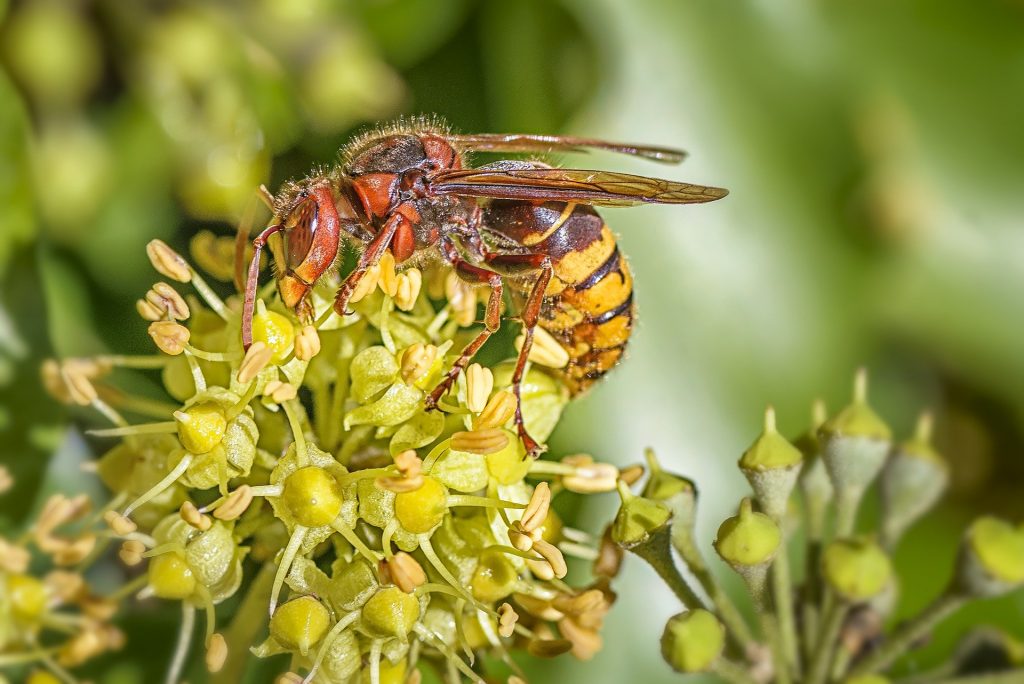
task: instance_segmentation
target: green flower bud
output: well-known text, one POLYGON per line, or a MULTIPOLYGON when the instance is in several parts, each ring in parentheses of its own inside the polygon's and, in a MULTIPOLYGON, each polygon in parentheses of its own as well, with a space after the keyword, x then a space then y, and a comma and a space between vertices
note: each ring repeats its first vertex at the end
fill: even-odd
POLYGON ((282 496, 282 500, 295 521, 306 527, 318 527, 327 525, 334 521, 341 511, 343 503, 342 493, 337 480, 326 470, 317 466, 309 466, 295 471, 284 480, 282 496))
POLYGON ((781 532, 778 525, 767 515, 753 511, 751 500, 746 497, 741 503, 738 515, 730 518, 723 522, 718 531, 714 546, 719 555, 734 568, 738 566, 755 566, 770 563, 780 546, 781 540, 781 532))
POLYGON ((991 516, 984 516, 974 521, 967 531, 961 549, 958 582, 961 588, 970 595, 981 596, 997 596, 1011 591, 1024 584, 1024 526, 1015 526, 1008 522, 991 516))
POLYGON ((750 483, 760 508, 776 521, 781 520, 785 514, 790 495, 796 483, 802 462, 802 453, 776 430, 774 408, 768 407, 765 413, 764 429, 762 433, 740 459, 738 465, 750 483))
POLYGON ((655 501, 633 494, 625 484, 620 481, 617 486, 621 497, 621 504, 613 523, 611 533, 614 541, 627 549, 646 542, 657 532, 666 529, 671 519, 671 511, 665 506, 655 501))
POLYGON ((428 476, 423 476, 423 485, 418 489, 413 491, 400 493, 395 496, 394 513, 399 522, 406 530, 415 534, 421 534, 430 532, 442 522, 447 511, 447 492, 444 486, 435 478, 428 476))
POLYGON ((676 671, 683 674, 707 671, 722 653, 725 641, 725 629, 715 616, 702 608, 673 616, 667 623, 661 638, 661 650, 663 658, 676 671))
MULTIPOLYGON (((818 527, 823 526, 825 517, 825 509, 834 496, 834 490, 822 457, 821 442, 817 434, 827 418, 825 403, 819 399, 814 403, 812 427, 793 442, 794 446, 801 452, 804 462, 799 479, 799 483, 807 509, 811 525, 818 527)), ((810 529, 809 534, 814 538, 820 538, 823 531, 819 529, 810 529)))
POLYGON ((825 548, 822 558, 822 570, 827 583, 844 599, 851 602, 863 602, 880 594, 890 582, 892 577, 892 566, 889 558, 875 542, 865 539, 835 540, 825 548))
POLYGON ((823 461, 840 501, 840 518, 836 525, 840 537, 853 531, 855 513, 865 490, 875 478, 883 466, 890 449, 891 432, 889 428, 867 403, 867 372, 861 369, 856 377, 853 401, 837 415, 824 423, 819 431, 822 447, 823 461))
POLYGON ((271 618, 269 626, 271 636, 284 647, 305 656, 326 634, 330 628, 330 614, 320 601, 311 596, 304 596, 291 600, 279 607, 271 618))
POLYGON ((404 639, 412 630, 420 614, 420 606, 416 596, 406 593, 395 587, 386 587, 379 590, 362 608, 362 626, 370 635, 382 637, 398 637, 404 639))
POLYGON ((949 468, 930 444, 931 418, 927 413, 920 416, 915 436, 897 447, 886 465, 881 481, 881 488, 883 508, 883 538, 890 547, 901 537, 905 530, 933 506, 945 491, 949 478, 949 468))

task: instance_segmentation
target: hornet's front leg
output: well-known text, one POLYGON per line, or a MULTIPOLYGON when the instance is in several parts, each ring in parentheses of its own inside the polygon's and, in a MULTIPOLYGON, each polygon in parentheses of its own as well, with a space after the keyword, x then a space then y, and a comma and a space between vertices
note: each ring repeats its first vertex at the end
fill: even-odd
POLYGON ((354 270, 343 281, 336 294, 333 309, 339 316, 343 317, 348 313, 347 307, 351 297, 370 268, 377 264, 392 240, 400 225, 407 220, 402 214, 395 212, 388 220, 370 242, 361 255, 354 270))

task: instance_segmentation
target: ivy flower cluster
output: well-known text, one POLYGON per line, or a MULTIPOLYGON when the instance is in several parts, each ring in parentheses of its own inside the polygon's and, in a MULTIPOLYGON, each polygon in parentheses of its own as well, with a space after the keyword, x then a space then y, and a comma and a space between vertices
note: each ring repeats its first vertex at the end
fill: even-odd
MULTIPOLYGON (((687 609, 668 620, 661 642, 662 655, 680 673, 713 672, 732 684, 805 683, 885 684, 899 659, 920 644, 936 625, 968 602, 1004 594, 1024 587, 1024 526, 986 515, 974 521, 963 534, 957 564, 947 588, 919 613, 889 630, 885 627, 897 602, 900 584, 892 566, 892 554, 906 531, 938 502, 950 479, 947 465, 931 445, 932 418, 923 414, 911 439, 894 443, 891 429, 867 402, 867 374, 858 372, 853 401, 831 418, 822 403, 815 405, 813 426, 792 444, 776 430, 774 410, 766 410, 763 432, 737 462, 751 486, 752 496, 742 499, 737 514, 720 524, 713 549, 743 579, 757 613, 756 625, 749 623, 712 574, 693 534, 698 494, 692 481, 664 470, 651 452, 648 456, 650 475, 639 496, 620 481, 621 506, 612 529, 612 539, 650 563, 687 609), (876 530, 857 529, 858 512, 867 493, 874 486, 881 500, 881 516, 876 530), (790 567, 790 548, 800 546, 805 565, 798 584, 790 567)), ((959 647, 939 668, 899 680, 917 684, 966 682, 1024 682, 1024 649, 1019 641, 996 630, 979 628, 968 633, 959 647)))
MULTIPOLYGON (((513 362, 469 366, 436 411, 425 410, 425 395, 447 374, 476 322, 479 293, 447 271, 397 270, 388 254, 352 298, 352 313, 305 325, 277 304, 270 284, 259 293, 250 349, 241 348, 239 296, 222 299, 189 261, 158 240, 148 246, 149 261, 164 278, 139 299, 137 308, 159 353, 140 356, 108 356, 47 362, 42 379, 56 398, 99 411, 113 426, 90 432, 107 449, 94 468, 113 498, 89 517, 86 499, 53 498, 26 539, 2 542, 0 573, 8 588, 0 616, 0 662, 42 667, 38 675, 74 682, 69 668, 125 641, 110 620, 127 598, 155 598, 181 604, 180 640, 168 657, 167 683, 179 682, 189 665, 188 648, 199 614, 205 615, 205 668, 236 681, 251 657, 288 656, 278 682, 418 682, 422 668, 432 668, 448 681, 482 681, 484 654, 515 681, 523 676, 509 652, 521 648, 536 656, 592 656, 601 646, 600 627, 615 596, 608 587, 620 560, 614 544, 563 524, 551 505, 558 492, 613 492, 623 472, 583 455, 536 461, 528 457, 512 426, 517 402, 510 388, 513 362), (109 546, 132 577, 114 595, 97 598, 88 590, 88 567, 109 546), (134 396, 113 385, 117 368, 159 374, 167 399, 134 396), (568 584, 566 554, 595 562, 591 585, 568 584), (29 540, 62 569, 38 579, 29 573, 29 540), (219 605, 240 593, 240 604, 229 619, 219 605), (58 534, 59 527, 78 524, 75 535, 58 534), (56 610, 67 604, 80 609, 75 616, 56 610)), ((544 441, 554 428, 569 393, 541 364, 560 357, 542 337, 521 389, 523 418, 532 436, 544 441)), ((202 234, 193 243, 193 261, 229 278, 231 241, 202 234)), ((328 311, 336 283, 324 282, 314 292, 315 309, 328 311)))

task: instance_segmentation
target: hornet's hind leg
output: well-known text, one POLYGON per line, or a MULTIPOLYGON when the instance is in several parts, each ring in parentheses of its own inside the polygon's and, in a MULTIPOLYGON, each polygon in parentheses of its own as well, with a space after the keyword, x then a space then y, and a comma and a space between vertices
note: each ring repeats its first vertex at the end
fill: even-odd
POLYGON ((530 267, 536 268, 539 272, 521 313, 521 318, 524 334, 523 344, 518 356, 512 380, 513 390, 516 400, 515 422, 519 436, 530 457, 537 458, 545 450, 544 446, 537 443, 528 433, 523 422, 520 391, 526 364, 533 342, 534 332, 537 325, 545 293, 553 273, 553 267, 549 257, 541 254, 529 254, 527 255, 493 255, 489 257, 488 262, 499 266, 530 267))

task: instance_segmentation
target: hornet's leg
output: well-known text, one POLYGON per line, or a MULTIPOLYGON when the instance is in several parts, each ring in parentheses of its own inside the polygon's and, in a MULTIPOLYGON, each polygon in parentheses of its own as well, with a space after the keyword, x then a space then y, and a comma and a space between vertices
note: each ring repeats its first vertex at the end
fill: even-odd
POLYGON ((406 221, 405 217, 396 212, 388 220, 368 245, 361 255, 355 269, 346 277, 336 294, 334 305, 334 311, 340 316, 345 316, 347 312, 347 306, 352 295, 367 272, 371 268, 378 262, 391 242, 401 222, 406 221))
POLYGON ((243 348, 248 350, 252 343, 252 322, 258 283, 259 268, 261 253, 270 236, 284 229, 280 223, 265 228, 253 241, 253 253, 249 266, 245 287, 245 293, 242 318, 242 338, 243 348))
POLYGON ((435 409, 440 398, 449 390, 476 353, 492 334, 500 328, 501 306, 503 294, 503 282, 500 274, 473 265, 463 259, 449 240, 443 240, 441 246, 444 257, 453 267, 459 277, 468 282, 481 284, 486 283, 490 285, 491 290, 487 305, 484 323, 485 327, 463 350, 446 377, 434 388, 426 400, 427 409, 435 409))
POLYGON ((549 257, 540 253, 530 255, 496 255, 490 259, 490 264, 514 266, 531 266, 540 270, 521 314, 524 336, 523 344, 518 356, 512 380, 513 389, 516 399, 515 421, 519 436, 530 456, 535 459, 544 451, 544 447, 536 442, 528 433, 523 422, 520 391, 522 379, 525 372, 525 367, 533 341, 534 331, 538 323, 543 298, 553 273, 553 267, 549 257))

